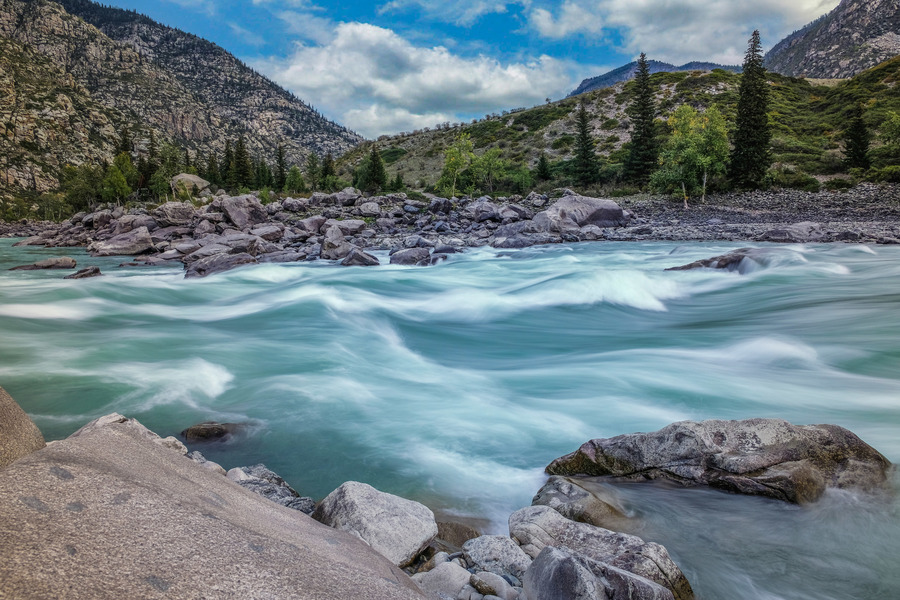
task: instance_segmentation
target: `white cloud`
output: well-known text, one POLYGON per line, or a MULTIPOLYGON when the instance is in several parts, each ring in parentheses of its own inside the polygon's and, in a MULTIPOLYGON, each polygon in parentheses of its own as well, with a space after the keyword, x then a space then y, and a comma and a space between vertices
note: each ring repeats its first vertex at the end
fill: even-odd
POLYGON ((170 2, 186 8, 201 11, 211 16, 215 15, 217 13, 216 4, 216 0, 167 0, 170 2))
POLYGON ((299 44, 291 58, 260 61, 255 66, 273 79, 322 109, 332 117, 366 136, 412 129, 513 107, 542 103, 545 97, 555 95, 573 85, 569 64, 544 56, 534 61, 504 64, 489 56, 467 58, 454 54, 444 47, 422 47, 414 45, 391 30, 364 23, 342 23, 336 26, 329 41, 316 45, 299 44))
POLYGON ((706 60, 734 64, 742 61, 747 39, 754 28, 759 28, 766 46, 771 47, 786 35, 834 8, 840 0, 755 0, 749 3, 742 0, 682 0, 676 3, 669 0, 566 0, 555 11, 535 5, 528 13, 529 24, 542 38, 559 39, 578 35, 603 38, 612 31, 621 35, 627 52, 634 53, 645 51, 650 58, 678 63, 690 60, 706 60))
POLYGON ((334 38, 335 23, 328 18, 305 12, 282 10, 274 14, 284 23, 287 32, 294 35, 303 40, 312 41, 318 44, 326 44, 334 38))
POLYGON ((234 34, 243 40, 247 44, 254 46, 263 46, 267 41, 261 36, 235 23, 229 22, 228 26, 234 34))
POLYGON ((509 5, 520 4, 524 2, 511 0, 392 0, 379 8, 379 13, 383 14, 387 12, 402 10, 412 7, 417 7, 430 17, 447 22, 455 23, 459 25, 471 25, 481 17, 488 14, 503 13, 507 12, 509 5))

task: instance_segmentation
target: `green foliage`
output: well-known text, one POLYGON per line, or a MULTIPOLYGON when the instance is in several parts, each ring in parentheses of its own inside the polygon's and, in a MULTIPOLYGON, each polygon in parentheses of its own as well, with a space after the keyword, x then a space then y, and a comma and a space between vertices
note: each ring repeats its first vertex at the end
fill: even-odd
POLYGON ((656 167, 659 148, 656 138, 655 131, 656 108, 653 90, 650 83, 650 76, 649 65, 645 54, 641 52, 634 84, 634 97, 627 111, 632 121, 632 137, 628 156, 625 162, 625 175, 628 180, 640 183, 646 182, 656 167))
POLYGON ((382 159, 385 165, 392 165, 408 153, 407 149, 396 147, 392 147, 381 152, 382 159))
POLYGON ((567 117, 571 112, 571 103, 565 102, 552 105, 542 106, 518 113, 513 120, 514 126, 523 126, 532 131, 537 131, 560 119, 567 117))
POLYGON ((34 201, 37 208, 36 214, 42 219, 57 222, 61 221, 73 212, 73 208, 66 200, 64 195, 60 193, 43 193, 34 201))
POLYGON ((763 60, 759 30, 752 34, 744 61, 737 109, 736 128, 729 175, 735 185, 745 188, 755 188, 761 184, 771 163, 770 144, 772 135, 769 123, 769 88, 763 60))
POLYGON ((716 108, 712 108, 701 114, 688 105, 683 105, 668 119, 672 133, 660 155, 660 168, 651 176, 651 186, 658 191, 670 192, 679 189, 684 196, 685 208, 690 195, 700 190, 705 198, 709 178, 723 175, 726 170, 729 151, 726 126, 724 118, 716 108))
POLYGON ((214 152, 210 152, 207 162, 207 165, 205 173, 205 178, 211 183, 215 185, 222 185, 223 183, 218 161, 214 152))
POLYGON ((307 157, 306 168, 306 172, 311 191, 314 192, 319 189, 321 170, 318 157, 314 152, 310 152, 307 157))
POLYGON ((377 144, 372 144, 371 152, 355 172, 353 186, 365 192, 376 194, 388 187, 388 178, 381 155, 378 148, 377 144))
POLYGON ((258 197, 261 204, 266 205, 272 203, 276 197, 274 195, 268 187, 264 187, 258 191, 258 197))
POLYGON ((765 179, 772 188, 796 189, 806 191, 815 192, 820 191, 821 185, 817 179, 807 174, 788 167, 784 167, 776 169, 770 170, 767 174, 765 179))
POLYGON ((548 181, 552 179, 552 173, 550 164, 545 153, 542 152, 535 169, 534 178, 539 181, 548 181))
POLYGON ((114 164, 119 170, 125 178, 126 182, 130 188, 134 189, 138 187, 140 175, 134 166, 130 154, 126 152, 123 152, 118 154, 114 160, 114 164))
POLYGON ((595 144, 590 129, 590 120, 585 106, 583 102, 579 106, 577 117, 577 133, 575 153, 573 164, 573 174, 576 182, 582 186, 587 186, 597 181, 599 176, 599 163, 595 150, 595 144))
POLYGON ((286 193, 297 194, 306 191, 306 185, 302 174, 299 168, 295 165, 288 171, 283 189, 286 193))
POLYGON ((474 147, 471 137, 468 133, 460 133, 455 141, 444 153, 444 164, 441 176, 435 187, 450 198, 456 196, 457 190, 462 177, 471 175, 470 170, 472 165, 475 160, 474 147))
POLYGON ((857 106, 849 123, 843 135, 844 141, 844 154, 846 158, 846 163, 849 168, 854 168, 867 169, 872 165, 869 157, 870 137, 869 131, 863 118, 863 111, 861 106, 857 106))
POLYGON ((388 185, 386 191, 391 192, 402 192, 406 189, 406 185, 403 179, 402 174, 398 172, 395 177, 388 185))
POLYGON ((287 177, 287 168, 285 156, 284 146, 280 143, 277 148, 275 164, 274 181, 275 188, 280 191, 284 190, 287 177))
POLYGON ((336 191, 343 188, 335 187, 338 185, 333 155, 329 152, 327 153, 322 162, 319 172, 319 186, 323 191, 330 192, 336 191))
POLYGON ((551 148, 555 150, 561 150, 569 147, 575 143, 576 139, 575 137, 569 134, 564 134, 552 142, 551 148))
POLYGON ((237 187, 247 187, 252 186, 255 182, 255 175, 253 165, 243 137, 240 137, 235 145, 234 152, 233 179, 237 187))
POLYGON ((100 188, 101 196, 104 201, 120 203, 132 193, 131 189, 128 185, 125 176, 114 163, 108 168, 100 188))
POLYGON ((871 176, 873 180, 879 182, 900 183, 900 165, 891 165, 879 169, 873 170, 871 176))
POLYGON ((846 190, 852 188, 854 184, 851 180, 842 178, 834 178, 825 182, 824 185, 825 188, 831 191, 841 191, 846 190))
POLYGON ((509 167, 508 162, 501 158, 501 151, 498 149, 490 149, 474 159, 471 164, 470 168, 474 185, 482 191, 493 193, 496 189, 499 180, 506 172, 509 167))
POLYGON ((97 203, 100 197, 100 184, 104 176, 102 169, 88 164, 84 164, 78 167, 67 165, 63 168, 61 176, 61 189, 65 197, 66 202, 75 210, 89 210, 97 203))

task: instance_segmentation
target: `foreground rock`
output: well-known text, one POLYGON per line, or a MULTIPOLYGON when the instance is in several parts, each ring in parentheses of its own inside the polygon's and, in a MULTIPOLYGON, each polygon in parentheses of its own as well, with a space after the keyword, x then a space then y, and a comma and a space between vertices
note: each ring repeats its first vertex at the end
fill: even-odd
POLYGON ((366 484, 357 482, 347 482, 327 496, 318 506, 313 514, 313 518, 334 528, 349 532, 363 540, 397 566, 407 566, 436 537, 438 530, 432 511, 419 503, 379 491, 366 484))
POLYGON ((677 600, 689 600, 693 598, 693 591, 685 576, 672 560, 663 546, 645 541, 635 536, 615 532, 583 523, 577 523, 567 519, 551 508, 544 506, 532 506, 516 511, 509 519, 510 534, 522 547, 525 553, 535 559, 547 547, 564 547, 585 557, 624 572, 630 573, 651 581, 669 590, 677 600))
POLYGON ((608 199, 591 198, 572 194, 563 197, 546 210, 536 215, 533 220, 539 231, 562 233, 572 230, 579 230, 584 227, 593 226, 600 228, 613 227, 622 227, 628 224, 631 218, 616 202, 608 199))
POLYGON ((613 492, 599 484, 585 480, 581 481, 571 478, 552 476, 533 498, 532 505, 547 505, 568 519, 619 531, 628 526, 628 519, 620 503, 613 492))
POLYGON ((92 266, 80 270, 73 274, 64 277, 63 279, 83 279, 88 278, 97 277, 102 275, 100 268, 96 266, 92 266))
POLYGON ((741 248, 722 255, 707 259, 704 259, 680 266, 667 268, 666 271, 679 271, 703 268, 721 269, 731 271, 737 271, 743 273, 749 270, 748 263, 759 265, 763 265, 772 253, 770 249, 756 248, 741 248))
POLYGON ((39 450, 45 446, 45 441, 40 431, 21 408, 1 386, 0 389, 0 469, 27 455, 39 450))
POLYGON ((98 256, 133 255, 139 255, 149 252, 153 247, 153 242, 147 227, 140 227, 140 228, 115 236, 108 240, 95 242, 88 247, 89 251, 98 256))
POLYGON ((9 270, 17 271, 21 270, 25 271, 36 270, 59 269, 74 269, 77 264, 75 260, 69 257, 55 257, 36 262, 31 265, 26 265, 14 267, 9 270))
POLYGON ((244 426, 237 423, 204 422, 190 427, 182 431, 180 435, 189 442, 220 440, 230 437, 234 434, 239 432, 244 426))
POLYGON ((246 467, 239 467, 229 470, 226 475, 230 480, 247 489, 285 507, 310 515, 314 512, 316 504, 312 498, 302 496, 288 484, 285 480, 262 464, 246 467))
POLYGON ((345 600, 350 597, 383 600, 423 598, 420 591, 405 574, 354 536, 319 524, 299 512, 275 504, 194 463, 135 421, 114 414, 87 426, 69 438, 19 459, 0 471, 0 542, 4 552, 0 567, 0 596, 25 600, 51 598, 83 599, 160 598, 294 598, 309 600, 345 600))
POLYGON ((639 480, 666 479, 689 485, 705 485, 733 492, 764 496, 796 503, 816 501, 828 487, 871 490, 884 485, 891 465, 886 458, 851 432, 835 425, 796 426, 779 419, 752 419, 743 421, 678 422, 653 433, 639 433, 589 441, 573 453, 555 460, 547 468, 548 474, 610 476, 639 480))

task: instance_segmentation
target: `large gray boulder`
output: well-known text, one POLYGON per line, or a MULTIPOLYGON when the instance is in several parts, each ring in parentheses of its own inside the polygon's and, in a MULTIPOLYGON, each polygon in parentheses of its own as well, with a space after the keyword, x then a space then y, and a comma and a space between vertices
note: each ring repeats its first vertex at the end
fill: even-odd
POLYGON ((538 555, 524 577, 524 590, 525 600, 548 600, 552 599, 579 600, 675 600, 672 592, 664 587, 647 579, 604 563, 591 559, 565 548, 547 546, 538 555))
POLYGON ((891 465, 886 458, 851 432, 836 425, 797 426, 780 419, 751 419, 742 421, 711 420, 700 422, 678 422, 652 433, 639 433, 589 441, 573 453, 555 460, 547 468, 548 474, 569 475, 612 476, 640 480, 667 479, 687 485, 705 485, 733 492, 765 496, 796 503, 817 501, 827 487, 873 489, 884 485, 891 465))
POLYGON ((154 209, 152 213, 160 227, 181 226, 190 225, 197 214, 196 210, 193 205, 188 203, 174 202, 167 202, 154 209))
POLYGON ((171 189, 176 192, 181 188, 191 194, 198 193, 209 188, 210 182, 196 175, 185 173, 181 173, 173 177, 170 182, 171 189))
POLYGON ((221 206, 222 210, 229 220, 239 229, 244 230, 268 221, 268 215, 266 210, 255 196, 251 195, 244 195, 235 197, 226 197, 221 200, 221 206))
POLYGON ((352 597, 383 600, 423 598, 419 590, 404 573, 353 536, 321 525, 301 513, 277 505, 186 458, 170 440, 163 440, 135 421, 112 414, 89 425, 72 436, 22 458, 0 471, 0 544, 0 597, 23 599, 111 600, 125 598, 295 598, 305 600, 345 600, 352 597))
POLYGON ((356 535, 397 566, 405 566, 411 563, 418 555, 437 535, 437 525, 431 510, 419 503, 379 491, 367 484, 356 482, 346 482, 322 500, 313 514, 313 518, 327 525, 356 535))
POLYGON ((506 575, 512 575, 521 580, 532 559, 510 537, 498 535, 485 535, 465 542, 462 547, 464 555, 468 561, 482 571, 494 573, 501 576, 506 575))
POLYGON ((552 476, 533 498, 532 505, 543 505, 552 508, 568 519, 619 531, 628 526, 628 519, 621 504, 613 491, 597 482, 557 476, 552 476))
POLYGON ((190 278, 205 277, 214 274, 227 271, 243 265, 258 263, 257 259, 246 253, 229 254, 223 253, 219 253, 192 262, 186 266, 185 279, 190 278))
POLYGON ((26 456, 41 449, 45 446, 45 441, 40 431, 18 404, 4 389, 0 386, 0 470, 22 457, 26 456))
POLYGON ((565 547, 586 557, 650 580, 670 590, 677 600, 689 600, 693 598, 693 591, 685 576, 669 556, 667 550, 659 544, 646 542, 638 537, 568 520, 557 512, 546 506, 531 506, 512 513, 509 520, 510 534, 521 546, 525 553, 535 559, 545 547, 565 547))
POLYGON ((343 266, 377 266, 381 264, 378 258, 357 248, 354 247, 340 264, 343 266))
POLYGON ((423 266, 429 264, 431 254, 429 248, 407 248, 393 253, 390 257, 390 264, 412 266, 423 266))
POLYGON ((575 195, 570 195, 562 198, 556 202, 548 209, 535 215, 533 221, 538 231, 560 233, 577 229, 589 225, 600 227, 618 227, 627 225, 631 216, 612 200, 586 197, 575 195))
POLYGON ((23 270, 37 270, 60 269, 72 269, 76 267, 76 261, 70 257, 54 257, 35 262, 34 264, 14 267, 10 269, 14 271, 23 270))
POLYGON ((336 225, 333 225, 327 229, 324 237, 320 254, 321 258, 327 260, 338 260, 343 259, 351 253, 353 246, 345 240, 345 236, 340 227, 336 225))
POLYGON ((413 575, 412 580, 419 586, 429 599, 436 600, 443 598, 449 598, 456 599, 461 589, 469 583, 472 574, 454 562, 444 562, 429 571, 413 575))
POLYGON ((827 231, 822 224, 813 222, 805 221, 770 230, 761 235, 757 240, 762 241, 785 243, 805 243, 827 241, 827 231))
POLYGON ((140 227, 129 232, 113 237, 108 240, 94 242, 87 249, 97 256, 137 255, 149 252, 153 247, 153 242, 147 227, 140 227))

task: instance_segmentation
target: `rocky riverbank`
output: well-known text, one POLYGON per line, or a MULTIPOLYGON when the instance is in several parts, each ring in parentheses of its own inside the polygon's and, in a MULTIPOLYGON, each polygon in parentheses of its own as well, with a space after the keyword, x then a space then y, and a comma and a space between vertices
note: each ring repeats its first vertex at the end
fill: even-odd
POLYGON ((134 256, 128 265, 183 263, 187 277, 201 277, 247 264, 325 260, 339 261, 344 266, 373 266, 381 263, 372 250, 389 251, 391 264, 426 266, 472 247, 521 248, 539 244, 586 241, 715 240, 727 241, 900 243, 900 186, 863 184, 846 192, 759 192, 714 196, 687 209, 668 197, 636 196, 615 200, 583 197, 565 189, 557 199, 535 193, 526 197, 449 199, 436 197, 416 201, 403 194, 368 197, 350 188, 334 194, 313 193, 309 198, 290 198, 263 205, 255 194, 232 197, 223 194, 198 200, 196 204, 170 202, 154 208, 109 207, 90 213, 79 213, 62 224, 42 223, 0 224, 0 236, 27 238, 19 244, 52 247, 84 246, 97 256, 134 256))

